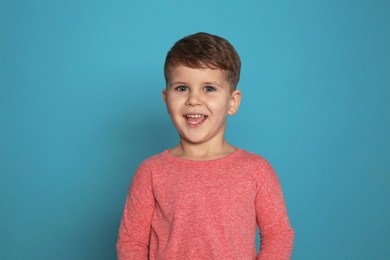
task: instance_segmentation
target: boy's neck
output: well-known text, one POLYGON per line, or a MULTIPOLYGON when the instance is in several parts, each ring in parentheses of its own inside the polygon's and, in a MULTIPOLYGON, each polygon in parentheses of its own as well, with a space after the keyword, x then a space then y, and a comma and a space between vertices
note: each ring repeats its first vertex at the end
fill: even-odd
POLYGON ((227 156, 236 151, 235 147, 229 144, 224 140, 219 144, 206 143, 198 144, 189 143, 181 140, 179 144, 168 152, 173 156, 185 159, 200 161, 211 160, 218 159, 227 156))

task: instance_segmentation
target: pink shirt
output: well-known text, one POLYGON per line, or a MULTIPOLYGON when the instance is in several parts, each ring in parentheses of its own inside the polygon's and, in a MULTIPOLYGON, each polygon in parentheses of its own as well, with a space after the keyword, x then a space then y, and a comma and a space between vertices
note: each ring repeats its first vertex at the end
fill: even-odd
POLYGON ((256 259, 256 251, 255 238, 257 227, 260 227, 261 245, 257 259, 290 259, 293 246, 294 232, 290 225, 280 184, 276 174, 268 162, 262 157, 238 148, 234 153, 223 158, 207 161, 192 161, 172 156, 166 151, 145 160, 136 171, 130 186, 120 226, 117 247, 118 259, 256 259))

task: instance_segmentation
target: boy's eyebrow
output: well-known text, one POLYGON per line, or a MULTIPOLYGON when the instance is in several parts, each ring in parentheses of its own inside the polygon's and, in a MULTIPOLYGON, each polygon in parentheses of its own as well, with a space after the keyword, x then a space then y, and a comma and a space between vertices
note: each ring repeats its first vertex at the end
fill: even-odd
POLYGON ((174 81, 176 82, 172 82, 168 85, 174 85, 181 84, 186 85, 187 83, 183 81, 174 81))
POLYGON ((203 83, 205 85, 213 85, 223 87, 222 85, 217 82, 208 81, 203 83))
MULTIPOLYGON (((202 82, 202 85, 210 85, 222 87, 224 86, 222 85, 217 82, 209 81, 205 81, 207 82, 202 82)), ((172 82, 167 86, 178 85, 187 85, 189 84, 183 81, 174 81, 176 82, 172 82)))
POLYGON ((176 81, 174 82, 168 82, 170 83, 166 86, 170 87, 174 85, 187 85, 187 83, 182 81, 176 81))

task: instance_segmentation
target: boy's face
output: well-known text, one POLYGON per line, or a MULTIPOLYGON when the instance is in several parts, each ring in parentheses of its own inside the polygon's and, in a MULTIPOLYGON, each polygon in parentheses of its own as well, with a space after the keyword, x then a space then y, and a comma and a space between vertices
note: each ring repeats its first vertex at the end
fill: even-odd
POLYGON ((172 121, 180 135, 181 140, 195 144, 217 141, 223 141, 227 117, 228 114, 233 115, 237 112, 241 98, 241 93, 237 90, 232 91, 224 71, 216 69, 195 69, 180 65, 171 69, 170 79, 167 83, 167 87, 163 91, 163 97, 172 121))

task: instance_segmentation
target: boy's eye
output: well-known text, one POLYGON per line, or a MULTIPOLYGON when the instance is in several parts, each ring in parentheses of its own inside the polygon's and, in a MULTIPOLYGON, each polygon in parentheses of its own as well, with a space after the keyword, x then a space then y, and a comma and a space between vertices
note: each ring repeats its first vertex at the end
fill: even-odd
POLYGON ((176 90, 180 92, 184 92, 187 91, 188 88, 185 86, 179 86, 175 88, 176 90))
POLYGON ((204 86, 204 91, 207 92, 212 92, 216 90, 214 87, 210 86, 206 86, 205 88, 204 86))

